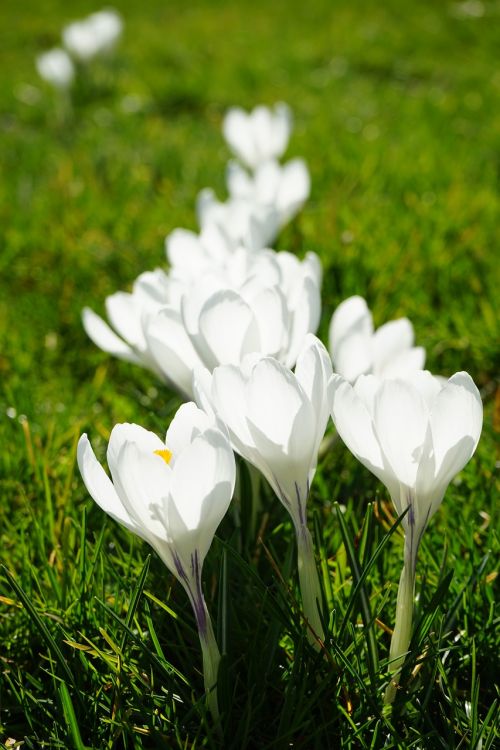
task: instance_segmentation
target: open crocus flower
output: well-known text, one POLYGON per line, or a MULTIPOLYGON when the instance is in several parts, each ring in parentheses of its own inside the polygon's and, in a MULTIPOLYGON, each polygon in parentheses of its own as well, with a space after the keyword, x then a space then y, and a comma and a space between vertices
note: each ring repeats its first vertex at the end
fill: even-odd
POLYGON ((149 318, 168 303, 177 308, 180 304, 180 287, 159 268, 152 272, 145 272, 136 279, 131 293, 117 292, 107 297, 105 303, 107 315, 114 330, 101 318, 89 308, 83 308, 82 319, 86 333, 99 348, 119 358, 142 366, 151 370, 160 377, 164 377, 150 353, 144 333, 144 325, 149 318))
POLYGON ((193 286, 182 298, 181 308, 183 322, 188 336, 201 361, 210 371, 219 364, 239 364, 247 354, 271 355, 290 367, 294 365, 308 333, 315 332, 319 323, 320 311, 320 293, 315 262, 309 258, 302 262, 297 261, 295 275, 289 273, 285 283, 285 276, 280 267, 279 253, 263 252, 257 256, 242 251, 234 255, 232 269, 226 269, 223 275, 207 275, 193 286), (228 279, 228 272, 239 264, 239 278, 228 279), (250 264, 246 269, 244 263, 250 264))
POLYGON ((269 160, 280 158, 286 150, 292 127, 291 112, 287 105, 280 103, 275 105, 274 110, 264 106, 257 106, 249 113, 238 107, 229 109, 224 119, 223 126, 223 134, 229 146, 235 155, 245 164, 252 169, 269 160))
POLYGON ((249 201, 257 205, 274 209, 278 216, 279 225, 283 226, 299 212, 310 194, 310 176, 305 162, 298 158, 290 161, 282 166, 274 160, 260 164, 252 176, 236 162, 229 162, 226 179, 228 190, 231 199, 249 201))
POLYGON ((414 338, 413 326, 407 317, 388 322, 375 331, 372 316, 364 299, 359 296, 353 296, 343 301, 336 309, 331 320, 329 332, 329 346, 335 371, 353 383, 359 375, 371 373, 383 377, 398 377, 423 368, 425 361, 425 348, 413 346, 414 338))
POLYGON ((227 436, 214 421, 191 402, 179 408, 167 432, 165 441, 138 425, 122 424, 113 427, 108 446, 107 459, 112 481, 97 460, 86 434, 81 436, 78 446, 78 465, 88 491, 97 504, 116 521, 149 543, 185 589, 194 610, 203 654, 205 685, 211 710, 217 719, 218 713, 215 687, 220 656, 202 591, 201 575, 203 563, 217 529, 230 504, 235 484, 235 460, 227 436))
MULTIPOLYGON (((333 377, 332 417, 341 438, 356 457, 386 485, 397 513, 408 512, 402 522, 405 532, 404 565, 399 586, 395 627, 390 648, 391 671, 397 672, 402 666, 411 638, 415 572, 418 548, 427 524, 440 505, 449 483, 471 458, 478 442, 482 426, 482 403, 478 390, 470 376, 464 372, 457 373, 444 383, 426 371, 416 371, 402 380, 381 380, 371 375, 359 377, 353 387, 338 374, 333 377)), ((386 692, 386 704, 393 701, 397 687, 395 675, 386 692)))
POLYGON ((264 475, 293 520, 297 538, 299 579, 305 616, 317 637, 323 638, 324 634, 319 611, 322 599, 314 557, 312 538, 307 526, 306 505, 311 483, 315 474, 319 447, 329 418, 332 372, 331 361, 323 344, 314 335, 309 335, 298 358, 294 373, 273 358, 249 356, 241 366, 228 365, 215 368, 212 377, 207 370, 195 372, 194 387, 198 403, 210 413, 214 413, 226 424, 234 449, 264 475))
POLYGON ((205 188, 198 194, 196 207, 198 222, 202 231, 213 224, 217 225, 229 238, 232 243, 237 246, 241 245, 251 250, 264 248, 272 245, 277 236, 280 226, 280 218, 277 208, 272 205, 263 205, 252 200, 241 198, 230 199, 224 202, 218 200, 213 190, 209 188, 205 188))
POLYGON ((64 50, 59 48, 54 48, 36 57, 36 67, 40 77, 58 89, 67 90, 74 80, 74 68, 72 60, 64 50))

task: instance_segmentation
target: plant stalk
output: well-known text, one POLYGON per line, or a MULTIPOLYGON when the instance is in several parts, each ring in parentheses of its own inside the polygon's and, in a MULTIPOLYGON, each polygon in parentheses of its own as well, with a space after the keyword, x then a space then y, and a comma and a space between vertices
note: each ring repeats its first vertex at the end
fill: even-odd
POLYGON ((322 596, 311 534, 304 523, 296 528, 297 534, 298 564, 299 582, 304 614, 308 622, 307 634, 309 641, 313 647, 319 650, 320 646, 317 639, 323 641, 325 636, 320 615, 320 610, 322 606, 322 596))

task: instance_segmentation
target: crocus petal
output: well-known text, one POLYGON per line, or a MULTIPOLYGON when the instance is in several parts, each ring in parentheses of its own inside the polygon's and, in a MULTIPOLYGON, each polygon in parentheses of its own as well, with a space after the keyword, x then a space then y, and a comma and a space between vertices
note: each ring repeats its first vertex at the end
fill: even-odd
POLYGON ((414 341, 414 330, 410 321, 406 318, 400 318, 386 323, 379 327, 373 335, 372 342, 372 353, 375 371, 383 368, 385 364, 398 354, 411 348, 414 341))
POLYGON ((321 301, 320 290, 311 277, 305 277, 295 301, 293 309, 292 325, 290 333, 290 337, 287 354, 285 358, 285 364, 289 367, 293 367, 302 348, 305 340, 308 333, 315 333, 319 324, 321 313, 321 301))
POLYGON ((173 456, 172 464, 185 448, 191 444, 196 437, 209 428, 214 423, 205 412, 200 409, 193 402, 189 402, 180 406, 175 415, 167 431, 165 442, 168 449, 172 452, 173 456))
POLYGON ((374 424, 377 437, 384 456, 396 477, 400 482, 408 487, 414 487, 428 423, 429 413, 424 400, 416 388, 403 381, 393 381, 389 380, 383 382, 375 396, 374 411, 374 424))
MULTIPOLYGON (((121 499, 128 513, 138 526, 143 529, 145 538, 151 543, 155 543, 168 541, 168 534, 165 523, 165 515, 166 499, 169 493, 172 475, 172 470, 165 460, 153 450, 145 450, 144 446, 140 446, 136 443, 125 441, 120 449, 116 463, 116 474, 118 478, 124 495, 120 492, 121 499)), ((159 441, 161 446, 160 450, 165 450, 165 445, 159 441)), ((116 485, 116 475, 112 475, 116 485)))
POLYGON ((115 330, 129 343, 136 348, 145 349, 145 341, 142 329, 140 314, 137 309, 134 298, 131 294, 124 292, 116 292, 106 298, 105 304, 108 317, 115 330))
POLYGON ((364 465, 378 478, 385 484, 393 498, 398 494, 399 484, 393 472, 387 469, 373 425, 372 418, 366 405, 363 400, 356 392, 352 385, 339 375, 334 374, 332 381, 333 398, 332 403, 332 418, 339 434, 343 441, 349 449, 358 459, 364 465))
POLYGON ((384 365, 380 370, 378 374, 385 378, 396 379, 400 377, 405 377, 412 372, 422 370, 425 365, 426 351, 424 347, 415 347, 395 355, 390 361, 386 361, 384 365))
POLYGON ((136 364, 141 364, 141 360, 131 347, 120 338, 114 332, 104 320, 90 309, 86 307, 82 312, 82 320, 85 331, 91 340, 101 349, 123 360, 136 364))
POLYGON ((235 154, 247 164, 252 167, 256 164, 257 158, 247 114, 241 108, 231 108, 227 113, 223 122, 223 134, 228 144, 235 154))
POLYGON ((370 340, 373 330, 373 322, 371 314, 364 299, 358 296, 354 296, 347 299, 338 306, 332 317, 329 330, 329 346, 334 368, 337 372, 352 382, 361 374, 368 372, 371 368, 371 359, 370 340))
POLYGON ((214 368, 212 379, 212 393, 214 408, 216 412, 229 429, 233 446, 238 453, 245 457, 249 457, 249 453, 255 448, 252 436, 249 431, 246 416, 246 381, 239 367, 229 365, 214 368))
POLYGON ((201 365, 201 361, 193 346, 184 326, 179 312, 171 308, 165 308, 148 322, 146 329, 146 337, 151 355, 163 374, 181 394, 188 398, 192 398, 192 373, 194 368, 201 365))
POLYGON ((78 441, 77 458, 79 469, 87 489, 92 498, 99 506, 103 510, 115 520, 133 532, 141 535, 140 530, 135 522, 126 511, 111 481, 101 465, 97 460, 87 436, 83 434, 78 441))
POLYGON ((437 481, 441 484, 447 485, 464 466, 468 462, 475 450, 481 433, 483 416, 483 410, 481 398, 478 390, 471 377, 465 372, 459 372, 452 376, 437 397, 431 412, 430 421, 435 459, 437 471, 437 481))
POLYGON ((204 345, 204 361, 210 370, 220 364, 239 363, 244 355, 251 352, 260 350, 259 330, 254 316, 251 309, 241 296, 230 290, 221 290, 208 299, 201 310, 199 320, 199 333, 204 345))
POLYGON ((333 377, 331 360, 325 347, 313 334, 307 334, 304 347, 299 355, 295 369, 295 375, 312 404, 316 418, 316 440, 313 455, 317 455, 320 443, 323 437, 330 414, 330 407, 332 395, 332 377, 333 377))
POLYGON ((276 197, 276 204, 281 216, 282 223, 286 222, 294 216, 308 198, 310 193, 310 177, 309 172, 305 163, 302 159, 293 159, 285 164, 282 169, 281 178, 276 197))

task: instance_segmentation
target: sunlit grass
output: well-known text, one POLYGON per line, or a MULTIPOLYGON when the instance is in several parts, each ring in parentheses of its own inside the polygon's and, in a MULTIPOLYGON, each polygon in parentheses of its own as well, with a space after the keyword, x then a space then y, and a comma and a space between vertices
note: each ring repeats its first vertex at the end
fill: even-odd
POLYGON ((497 143, 500 123, 494 4, 484 2, 482 18, 460 17, 458 3, 286 2, 115 2, 127 26, 115 59, 95 66, 76 86, 71 110, 35 77, 34 55, 56 42, 62 23, 95 8, 84 4, 5 4, 0 11, 4 36, 0 74, 0 122, 4 157, 0 188, 1 254, 0 562, 0 741, 24 740, 26 748, 130 748, 222 746, 206 712, 195 622, 182 591, 148 547, 111 522, 89 499, 74 465, 78 434, 88 430, 100 458, 114 422, 132 420, 162 433, 179 402, 146 372, 112 360, 94 348, 81 329, 80 310, 86 303, 101 313, 105 296, 128 285, 137 274, 164 263, 163 237, 178 225, 194 228, 196 192, 209 184, 223 197, 226 151, 219 128, 227 106, 288 101, 297 123, 288 154, 306 158, 312 175, 312 196, 300 217, 280 234, 279 248, 319 253, 324 265, 322 339, 333 308, 354 292, 366 297, 377 324, 404 314, 411 318, 432 370, 445 376, 465 368, 479 385, 486 407, 483 435, 475 457, 451 487, 425 535, 419 559, 413 648, 392 717, 381 710, 402 552, 402 536, 383 488, 338 442, 322 461, 310 502, 332 637, 319 655, 307 644, 299 610, 292 527, 270 491, 264 498, 257 526, 250 525, 248 478, 243 468, 241 506, 227 515, 205 564, 204 581, 223 656, 218 690, 227 748, 443 748, 494 747, 498 638, 494 599, 498 546, 495 530, 495 441, 500 425, 496 380, 499 368, 497 143))

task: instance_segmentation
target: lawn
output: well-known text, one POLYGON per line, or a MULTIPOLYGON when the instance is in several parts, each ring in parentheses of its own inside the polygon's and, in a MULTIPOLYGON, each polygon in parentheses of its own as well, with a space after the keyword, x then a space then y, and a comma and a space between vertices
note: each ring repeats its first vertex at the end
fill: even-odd
POLYGON ((61 25, 96 8, 88 3, 18 1, 1 7, 0 127, 2 140, 0 288, 0 671, 0 743, 22 748, 319 748, 493 748, 497 721, 498 617, 494 607, 498 545, 495 514, 499 495, 495 450, 500 425, 498 288, 498 145, 500 141, 498 4, 492 0, 460 2, 289 1, 113 2, 126 22, 125 34, 112 60, 96 64, 74 87, 71 107, 37 78, 34 55, 58 43, 61 25), (266 491, 257 523, 252 525, 248 476, 242 464, 240 505, 226 516, 204 566, 204 582, 223 657, 218 683, 223 735, 216 732, 205 707, 197 631, 186 595, 149 547, 107 518, 88 496, 75 463, 78 435, 87 431, 101 459, 113 424, 130 420, 163 434, 180 401, 149 373, 103 354, 84 334, 80 315, 85 304, 102 314, 106 295, 128 287, 139 273, 165 264, 164 237, 177 226, 196 229, 195 198, 208 185, 224 197, 224 170, 229 154, 220 131, 226 108, 286 101, 294 111, 295 127, 287 155, 304 157, 312 176, 312 195, 300 215, 280 233, 276 248, 318 253, 324 267, 322 340, 335 306, 354 293, 366 297, 377 324, 405 315, 411 319, 431 371, 446 376, 465 369, 479 386, 485 409, 483 432, 476 454, 452 485, 425 535, 417 569, 417 600, 412 654, 392 714, 382 711, 382 698, 404 540, 399 527, 386 537, 396 519, 385 488, 337 441, 323 458, 308 502, 329 614, 329 641, 320 655, 309 646, 302 627, 295 570, 293 526, 270 491, 266 491))

